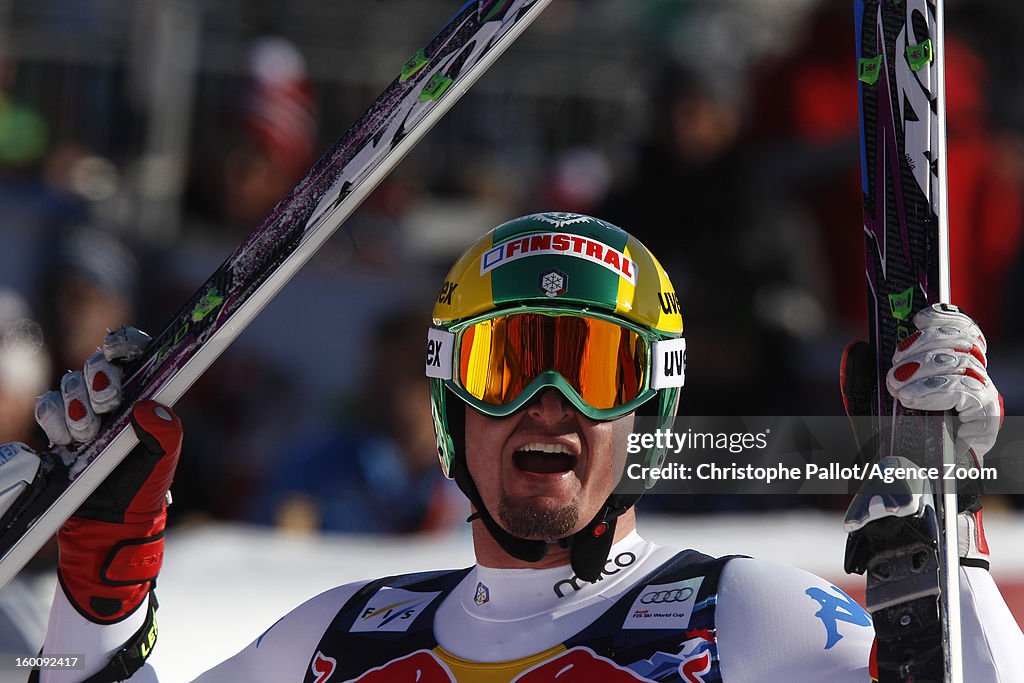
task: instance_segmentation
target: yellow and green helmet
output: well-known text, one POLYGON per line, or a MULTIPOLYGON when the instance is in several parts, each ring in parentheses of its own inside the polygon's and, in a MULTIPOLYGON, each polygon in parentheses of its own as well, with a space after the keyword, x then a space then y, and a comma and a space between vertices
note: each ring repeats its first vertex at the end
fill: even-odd
MULTIPOLYGON (((524 216, 503 224, 478 239, 459 257, 442 284, 433 311, 433 323, 428 335, 426 363, 439 456, 446 476, 450 476, 463 440, 463 402, 493 417, 507 416, 523 407, 544 387, 555 387, 588 419, 614 419, 633 411, 660 417, 662 425, 674 417, 684 377, 685 345, 679 302, 671 280, 655 257, 642 243, 622 229, 598 218, 573 213, 551 212, 524 216)), ((644 458, 652 464, 661 459, 661 453, 652 451, 644 458)))

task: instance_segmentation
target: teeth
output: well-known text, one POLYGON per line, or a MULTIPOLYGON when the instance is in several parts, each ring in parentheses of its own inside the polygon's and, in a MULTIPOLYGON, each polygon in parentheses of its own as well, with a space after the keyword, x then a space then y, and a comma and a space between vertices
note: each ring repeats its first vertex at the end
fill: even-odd
POLYGON ((571 454, 569 449, 565 445, 552 443, 531 442, 523 446, 518 450, 552 453, 556 453, 571 454))

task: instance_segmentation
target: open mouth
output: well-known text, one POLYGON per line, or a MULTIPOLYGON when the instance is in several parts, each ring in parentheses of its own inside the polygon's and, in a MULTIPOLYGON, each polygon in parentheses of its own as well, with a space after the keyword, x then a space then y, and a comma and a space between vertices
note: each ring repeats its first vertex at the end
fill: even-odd
POLYGON ((539 474, 557 474, 567 472, 573 469, 576 463, 576 458, 567 447, 561 444, 543 443, 529 443, 516 450, 513 454, 513 462, 520 469, 527 472, 539 474))

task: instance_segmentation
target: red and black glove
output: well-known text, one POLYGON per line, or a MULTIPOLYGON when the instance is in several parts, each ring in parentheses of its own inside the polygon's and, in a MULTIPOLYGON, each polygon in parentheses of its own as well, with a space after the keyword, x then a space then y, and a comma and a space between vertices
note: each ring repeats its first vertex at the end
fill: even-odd
MULTIPOLYGON (((181 422, 170 409, 152 401, 140 401, 132 409, 132 424, 140 442, 58 531, 59 558, 58 577, 68 599, 83 616, 96 623, 109 624, 123 620, 142 604, 153 586, 162 564, 168 493, 179 457, 182 440, 181 422)), ((68 373, 61 382, 61 390, 50 392, 37 400, 36 418, 52 442, 61 445, 92 440, 98 432, 101 414, 115 410, 121 402, 121 362, 138 356, 148 343, 149 337, 129 327, 107 335, 103 349, 88 359, 82 372, 68 373)))
POLYGON ((127 617, 143 602, 156 579, 162 565, 168 493, 179 457, 182 439, 181 422, 171 410, 152 401, 141 401, 133 407, 132 422, 140 443, 61 528, 58 534, 59 556, 58 576, 68 598, 83 616, 97 623, 114 623, 127 617))

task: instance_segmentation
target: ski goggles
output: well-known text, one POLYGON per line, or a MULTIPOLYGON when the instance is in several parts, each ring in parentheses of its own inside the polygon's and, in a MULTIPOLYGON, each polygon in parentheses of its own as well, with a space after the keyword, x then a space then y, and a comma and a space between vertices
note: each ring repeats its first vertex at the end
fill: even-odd
POLYGON ((562 314, 546 311, 503 314, 475 321, 452 331, 431 328, 428 335, 426 373, 428 377, 442 379, 462 399, 481 412, 494 417, 504 417, 520 409, 543 387, 555 387, 587 417, 597 420, 614 419, 633 411, 663 388, 682 385, 684 379, 685 339, 657 340, 649 333, 603 316, 562 314))

